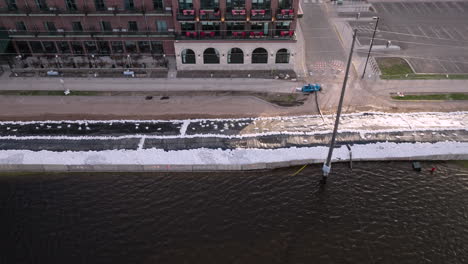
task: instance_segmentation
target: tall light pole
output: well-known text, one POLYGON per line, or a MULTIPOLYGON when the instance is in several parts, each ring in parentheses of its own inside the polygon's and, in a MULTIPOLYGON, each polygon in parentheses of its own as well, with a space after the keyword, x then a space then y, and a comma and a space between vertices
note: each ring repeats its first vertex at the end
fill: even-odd
POLYGON ((350 52, 348 60, 347 65, 345 76, 341 92, 338 108, 331 141, 330 144, 327 159, 322 168, 323 174, 321 182, 323 184, 325 184, 329 173, 331 169, 331 160, 332 156, 338 128, 340 116, 341 114, 345 91, 348 78, 349 71, 351 64, 354 46, 356 40, 357 34, 357 29, 355 29, 353 33, 353 38, 350 52))
POLYGON ((376 16, 372 18, 375 20, 376 20, 375 27, 373 33, 372 39, 371 40, 369 49, 366 61, 363 72, 361 79, 363 79, 364 78, 367 66, 371 51, 371 50, 373 46, 374 40, 376 33, 379 21, 380 18, 376 16))

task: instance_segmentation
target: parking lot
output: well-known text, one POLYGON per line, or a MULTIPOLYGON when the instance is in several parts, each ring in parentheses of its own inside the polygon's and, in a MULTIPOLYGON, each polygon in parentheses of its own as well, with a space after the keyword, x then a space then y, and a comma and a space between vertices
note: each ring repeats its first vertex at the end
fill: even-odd
MULTIPOLYGON (((375 2, 371 4, 380 20, 374 45, 385 45, 389 39, 392 45, 397 45, 401 47, 400 51, 373 50, 374 57, 392 55, 407 58, 417 73, 468 73, 468 1, 413 2, 401 2, 375 2)), ((350 22, 351 26, 358 29, 359 33, 358 41, 362 45, 369 45, 376 21, 368 19, 366 21, 358 20, 350 22)))

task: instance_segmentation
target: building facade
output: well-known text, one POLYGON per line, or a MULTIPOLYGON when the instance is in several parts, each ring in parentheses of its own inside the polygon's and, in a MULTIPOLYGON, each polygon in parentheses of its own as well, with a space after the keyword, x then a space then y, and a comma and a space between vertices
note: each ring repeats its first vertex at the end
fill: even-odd
POLYGON ((0 29, 7 33, 15 54, 41 56, 55 55, 66 56, 93 56, 151 54, 176 57, 177 70, 199 70, 214 69, 218 70, 291 69, 296 51, 296 27, 300 0, 0 0, 0 29))
POLYGON ((15 51, 19 54, 30 54, 39 55, 48 54, 97 55, 142 53, 143 54, 159 54, 174 55, 174 48, 173 43, 175 34, 172 14, 171 1, 160 0, 25 0, 3 0, 0 4, 0 27, 8 32, 15 51))
POLYGON ((299 0, 173 0, 175 22, 176 40, 174 44, 178 70, 237 70, 293 69, 294 57, 296 53, 296 28, 299 6, 299 0))

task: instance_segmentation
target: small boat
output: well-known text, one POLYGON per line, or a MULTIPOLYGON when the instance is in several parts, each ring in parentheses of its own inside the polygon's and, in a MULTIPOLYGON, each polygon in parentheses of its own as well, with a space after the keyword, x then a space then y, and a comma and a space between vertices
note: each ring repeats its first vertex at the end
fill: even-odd
POLYGON ((420 172, 421 170, 421 166, 420 162, 412 162, 413 171, 414 170, 420 172))

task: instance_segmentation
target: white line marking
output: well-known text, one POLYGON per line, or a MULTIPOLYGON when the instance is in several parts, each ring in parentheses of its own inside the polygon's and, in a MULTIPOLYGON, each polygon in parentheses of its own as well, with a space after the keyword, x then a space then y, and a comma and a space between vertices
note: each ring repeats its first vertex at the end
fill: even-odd
POLYGON ((144 135, 143 138, 142 136, 138 145, 138 150, 144 149, 143 148, 145 140, 146 137, 144 135))
POLYGON ((439 61, 437 59, 437 62, 441 65, 445 72, 446 73, 448 73, 448 71, 444 65, 439 61))
POLYGON ((190 120, 184 120, 183 124, 182 125, 180 130, 180 134, 181 136, 185 136, 186 135, 186 131, 190 123, 190 120))
POLYGON ((453 29, 461 38, 461 39, 465 40, 466 39, 463 33, 460 33, 460 32, 457 28, 453 28, 453 29))
POLYGON ((452 63, 457 69, 461 74, 463 71, 464 70, 460 70, 462 69, 454 62, 453 61, 450 57, 449 60, 452 61, 452 63))
POLYGON ((429 2, 428 4, 431 4, 436 7, 439 12, 442 13, 443 13, 443 10, 439 7, 433 2, 429 2))
POLYGON ((448 30, 443 27, 444 26, 441 26, 441 30, 445 33, 446 33, 451 39, 458 40, 452 36, 448 31, 448 30))
POLYGON ((453 2, 453 3, 457 8, 459 10, 463 13, 464 13, 464 9, 463 8, 459 6, 457 2, 453 2))
POLYGON ((437 30, 434 30, 432 26, 429 26, 429 30, 430 28, 432 32, 434 32, 437 37, 437 38, 441 38, 440 35, 435 31, 437 30))
POLYGON ((428 37, 428 35, 424 32, 420 26, 418 26, 418 29, 422 32, 424 36, 428 37))
POLYGON ((384 4, 380 3, 379 4, 386 13, 392 13, 390 12, 385 8, 384 4))

